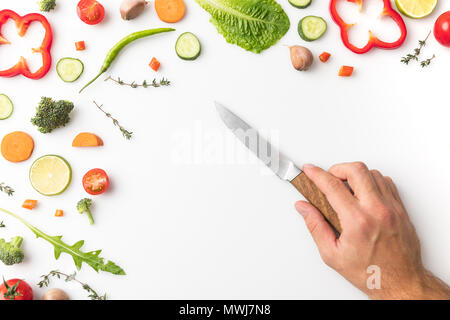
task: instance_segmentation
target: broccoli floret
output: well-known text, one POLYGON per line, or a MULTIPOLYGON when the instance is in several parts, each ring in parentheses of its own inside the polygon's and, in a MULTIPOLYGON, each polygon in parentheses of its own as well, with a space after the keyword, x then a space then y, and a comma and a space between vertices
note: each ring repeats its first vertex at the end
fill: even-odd
POLYGON ((91 213, 90 208, 92 204, 92 200, 88 198, 84 198, 79 201, 77 205, 77 210, 78 210, 80 214, 82 214, 86 213, 88 217, 90 224, 92 225, 94 224, 94 220, 91 213))
POLYGON ((54 9, 56 5, 56 0, 40 0, 39 4, 40 6, 40 11, 47 12, 48 12, 54 9))
POLYGON ((22 237, 17 236, 12 238, 10 242, 6 242, 4 239, 0 239, 0 259, 5 265, 9 266, 14 264, 18 264, 22 262, 24 258, 24 254, 20 247, 23 241, 22 237))
POLYGON ((70 120, 69 114, 73 110, 74 106, 72 102, 67 101, 63 100, 58 101, 54 101, 50 98, 46 97, 42 97, 38 107, 37 108, 35 117, 31 119, 32 124, 38 127, 38 130, 43 133, 49 133, 53 130, 62 126, 65 126, 70 120))

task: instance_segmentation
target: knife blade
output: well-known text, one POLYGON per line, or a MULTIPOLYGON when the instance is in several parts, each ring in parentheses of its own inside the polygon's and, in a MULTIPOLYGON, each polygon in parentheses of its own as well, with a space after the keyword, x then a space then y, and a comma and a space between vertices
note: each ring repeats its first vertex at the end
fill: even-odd
POLYGON ((296 166, 292 160, 291 160, 278 150, 269 142, 260 135, 257 130, 252 127, 222 104, 215 102, 217 112, 224 123, 245 146, 251 151, 269 168, 280 178, 289 182, 312 204, 317 208, 338 233, 343 232, 337 214, 329 203, 326 197, 310 179, 306 175, 303 171, 296 166))

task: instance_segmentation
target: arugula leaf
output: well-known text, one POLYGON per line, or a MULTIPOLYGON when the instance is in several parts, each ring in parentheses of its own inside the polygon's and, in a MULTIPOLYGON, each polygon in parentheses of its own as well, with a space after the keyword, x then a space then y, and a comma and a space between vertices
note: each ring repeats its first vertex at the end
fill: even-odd
POLYGON ((229 43, 236 44, 245 49, 252 52, 259 53, 273 45, 285 35, 291 25, 288 17, 280 5, 274 0, 195 0, 201 7, 211 14, 211 23, 215 25, 219 33, 221 33, 229 43))
POLYGON ((17 215, 4 209, 0 208, 0 210, 8 214, 17 219, 27 226, 36 236, 37 238, 41 238, 51 243, 54 247, 54 251, 55 259, 58 259, 63 252, 71 255, 78 270, 82 268, 82 263, 86 263, 98 272, 99 270, 118 275, 125 275, 125 271, 120 267, 111 261, 104 262, 104 258, 100 257, 101 250, 86 252, 81 251, 80 249, 84 244, 84 240, 79 241, 71 246, 62 241, 62 236, 51 236, 43 232, 26 221, 17 215))

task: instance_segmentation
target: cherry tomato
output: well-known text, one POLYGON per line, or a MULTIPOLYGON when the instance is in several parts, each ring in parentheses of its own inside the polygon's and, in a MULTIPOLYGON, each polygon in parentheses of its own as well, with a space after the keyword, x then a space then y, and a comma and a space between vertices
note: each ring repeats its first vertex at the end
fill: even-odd
POLYGON ((33 291, 29 284, 23 280, 19 279, 12 279, 4 282, 0 287, 0 300, 33 300, 33 291))
POLYGON ((98 2, 94 0, 81 0, 78 4, 77 9, 77 13, 80 19, 87 24, 94 25, 100 23, 104 18, 105 14, 105 10, 103 6, 98 2))
POLYGON ((449 47, 450 47, 450 11, 448 11, 439 16, 435 23, 434 29, 434 33, 436 40, 444 46, 449 47))
POLYGON ((83 186, 86 192, 92 195, 98 195, 103 193, 108 190, 109 184, 109 180, 108 176, 104 170, 100 169, 92 169, 85 174, 82 181, 83 182, 83 186))

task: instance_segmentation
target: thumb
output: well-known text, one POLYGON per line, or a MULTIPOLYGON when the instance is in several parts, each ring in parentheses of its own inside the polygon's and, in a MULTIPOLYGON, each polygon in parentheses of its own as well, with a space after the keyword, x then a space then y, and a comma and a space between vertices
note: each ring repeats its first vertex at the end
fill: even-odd
POLYGON ((306 225, 323 258, 323 253, 328 252, 336 246, 336 236, 334 232, 328 223, 319 211, 314 206, 307 202, 303 201, 298 201, 295 205, 296 210, 302 215, 305 221, 306 225))

